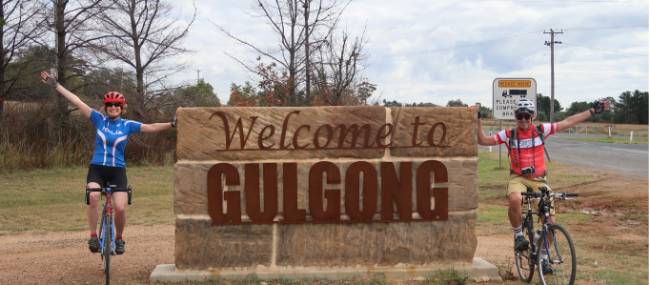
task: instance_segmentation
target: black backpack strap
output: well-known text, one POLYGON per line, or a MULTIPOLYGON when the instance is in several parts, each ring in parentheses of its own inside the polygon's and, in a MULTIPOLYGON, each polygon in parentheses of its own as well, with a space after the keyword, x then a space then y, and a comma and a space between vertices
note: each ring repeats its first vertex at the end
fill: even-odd
POLYGON ((545 141, 544 143, 545 138, 544 137, 544 133, 542 129, 542 125, 541 124, 536 127, 537 134, 539 135, 539 136, 543 146, 545 155, 546 155, 548 161, 551 162, 551 160, 548 152, 545 146, 545 141))

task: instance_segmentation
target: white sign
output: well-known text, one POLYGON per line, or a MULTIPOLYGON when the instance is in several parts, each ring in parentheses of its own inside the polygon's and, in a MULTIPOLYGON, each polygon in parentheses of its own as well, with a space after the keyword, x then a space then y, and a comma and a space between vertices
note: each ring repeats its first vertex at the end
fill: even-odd
POLYGON ((514 111, 517 101, 524 97, 536 103, 536 96, 537 92, 535 79, 531 78, 498 78, 493 81, 493 115, 495 119, 506 120, 514 120, 514 111))

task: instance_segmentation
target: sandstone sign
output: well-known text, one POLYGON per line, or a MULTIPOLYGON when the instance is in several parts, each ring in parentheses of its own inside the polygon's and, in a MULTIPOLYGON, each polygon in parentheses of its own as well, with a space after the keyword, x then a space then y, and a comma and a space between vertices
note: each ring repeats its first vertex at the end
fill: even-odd
POLYGON ((226 271, 256 273, 272 271, 289 272, 297 268, 327 271, 364 267, 381 268, 471 263, 476 249, 477 168, 476 113, 469 108, 388 108, 377 106, 356 107, 184 108, 177 110, 178 136, 174 202, 176 221, 175 271, 203 270, 217 276, 226 271))

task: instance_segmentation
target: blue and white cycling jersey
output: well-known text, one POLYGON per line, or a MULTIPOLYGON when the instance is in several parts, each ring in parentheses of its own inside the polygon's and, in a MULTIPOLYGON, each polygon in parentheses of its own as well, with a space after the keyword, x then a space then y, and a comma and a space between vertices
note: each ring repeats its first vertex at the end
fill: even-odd
POLYGON ((96 133, 94 153, 90 164, 115 167, 125 167, 124 151, 126 146, 129 135, 139 133, 142 123, 136 121, 121 119, 123 118, 111 119, 103 115, 99 112, 93 109, 91 112, 90 118, 96 129, 96 133))

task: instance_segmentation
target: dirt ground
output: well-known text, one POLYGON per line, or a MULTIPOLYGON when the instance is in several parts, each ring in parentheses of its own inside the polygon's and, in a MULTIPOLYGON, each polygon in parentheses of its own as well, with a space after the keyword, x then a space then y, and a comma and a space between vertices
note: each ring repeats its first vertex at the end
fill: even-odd
MULTIPOLYGON (((0 284, 102 284, 103 279, 102 263, 99 255, 89 253, 86 244, 87 232, 49 232, 47 233, 24 233, 16 235, 0 236, 0 284)), ((648 216, 648 180, 634 180, 610 174, 606 179, 572 188, 572 190, 581 193, 580 204, 576 205, 581 211, 600 216, 599 223, 587 223, 571 229, 575 232, 610 232, 614 238, 636 241, 647 252, 647 224, 631 221, 629 225, 619 216, 635 212, 648 216), (604 189, 619 189, 619 191, 608 191, 604 189), (639 230, 630 231, 631 227, 639 230)), ((112 279, 115 284, 149 284, 149 275, 157 264, 174 263, 174 229, 173 225, 149 226, 132 226, 127 227, 125 235, 127 251, 125 255, 115 257, 112 261, 112 279)), ((512 263, 511 249, 512 237, 506 232, 495 233, 480 225, 477 229, 478 247, 475 255, 486 259, 507 271, 507 266, 512 263)), ((519 284, 516 280, 489 284, 519 284)))

